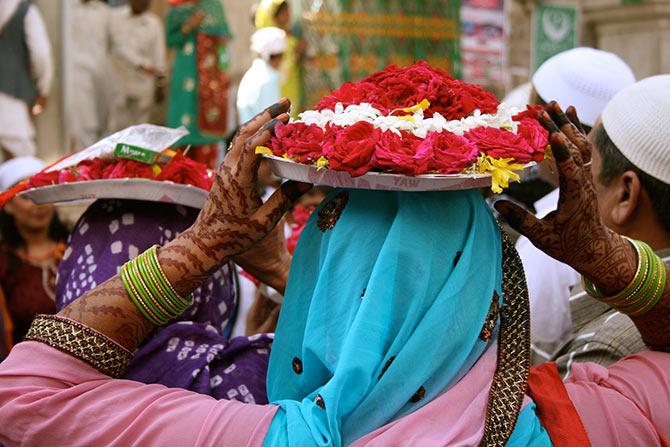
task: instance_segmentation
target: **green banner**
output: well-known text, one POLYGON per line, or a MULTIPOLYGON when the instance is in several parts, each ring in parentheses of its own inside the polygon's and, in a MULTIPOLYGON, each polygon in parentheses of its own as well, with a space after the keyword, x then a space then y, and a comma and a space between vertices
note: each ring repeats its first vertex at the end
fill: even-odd
POLYGON ((409 65, 420 59, 426 60, 434 66, 447 70, 456 76, 460 76, 460 63, 459 18, 460 0, 300 0, 301 27, 308 46, 308 52, 304 67, 304 85, 306 96, 306 107, 311 107, 323 96, 346 81, 357 81, 372 72, 382 69, 390 64, 409 65))
POLYGON ((531 67, 533 72, 543 63, 552 56, 566 50, 576 47, 579 43, 578 22, 579 15, 576 7, 567 5, 563 6, 543 4, 539 3, 535 5, 533 13, 532 40, 532 56, 531 67))

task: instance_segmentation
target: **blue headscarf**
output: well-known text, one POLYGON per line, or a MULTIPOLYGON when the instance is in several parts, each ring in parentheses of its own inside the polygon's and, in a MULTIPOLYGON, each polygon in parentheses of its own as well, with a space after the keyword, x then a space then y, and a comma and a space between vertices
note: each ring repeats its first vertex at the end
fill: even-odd
POLYGON ((476 191, 407 193, 400 192, 356 190, 333 192, 315 212, 303 231, 296 250, 271 356, 267 384, 269 400, 281 407, 274 419, 264 445, 345 445, 389 422, 417 410, 457 382, 475 363, 495 337, 485 340, 480 336, 495 294, 502 304, 501 238, 498 227, 484 201, 476 191))

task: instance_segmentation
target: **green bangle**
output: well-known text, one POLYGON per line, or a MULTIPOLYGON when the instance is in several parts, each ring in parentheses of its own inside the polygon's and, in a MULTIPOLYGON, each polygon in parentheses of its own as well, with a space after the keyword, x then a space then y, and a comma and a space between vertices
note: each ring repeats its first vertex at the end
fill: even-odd
POLYGON ((160 324, 159 320, 153 314, 146 305, 139 297, 137 292, 132 284, 129 280, 127 270, 127 263, 122 266, 120 273, 120 276, 125 288, 128 295, 135 306, 146 319, 154 325, 159 326, 160 324))
POLYGON ((596 298, 608 302, 623 300, 625 296, 629 295, 631 290, 636 290, 644 280, 644 275, 641 275, 643 268, 643 255, 641 246, 636 243, 636 241, 624 236, 625 239, 632 245, 636 252, 637 256, 637 266, 636 271, 632 280, 623 290, 616 294, 609 297, 598 289, 588 278, 584 277, 584 285, 588 294, 596 298))
POLYGON ((149 261, 149 267, 153 270, 166 297, 181 307, 184 305, 191 305, 185 301, 174 289, 165 275, 158 260, 157 252, 158 246, 156 245, 149 249, 147 258, 149 261))
POLYGON ((651 298, 647 301, 645 306, 639 310, 632 313, 627 314, 631 316, 638 317, 643 315, 648 312, 656 306, 663 296, 667 279, 667 271, 665 265, 661 259, 661 258, 654 254, 653 258, 656 265, 657 273, 657 279, 653 287, 651 294, 651 298))
POLYGON ((644 304, 644 298, 646 295, 649 288, 649 284, 653 282, 656 271, 652 262, 653 251, 650 250, 652 249, 645 244, 640 247, 640 263, 643 267, 643 271, 640 276, 641 280, 633 289, 632 287, 620 299, 612 299, 606 298, 602 300, 615 308, 626 307, 642 302, 644 304))
POLYGON ((164 295, 157 283, 155 278, 152 274, 151 269, 147 267, 146 260, 146 252, 137 257, 137 265, 146 285, 147 285, 151 293, 158 303, 164 308, 171 319, 180 314, 180 309, 174 306, 171 301, 165 299, 164 295))
POLYGON ((151 293, 144 281, 140 271, 139 272, 138 260, 136 258, 128 262, 129 267, 128 270, 128 276, 131 282, 135 287, 144 303, 154 311, 162 325, 169 321, 170 317, 169 313, 163 308, 151 293))

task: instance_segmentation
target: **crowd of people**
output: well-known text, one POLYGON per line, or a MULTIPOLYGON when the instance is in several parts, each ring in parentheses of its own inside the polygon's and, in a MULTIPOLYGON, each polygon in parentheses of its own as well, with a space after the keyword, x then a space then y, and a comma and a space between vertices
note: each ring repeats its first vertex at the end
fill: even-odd
MULTIPOLYGON (((412 445, 559 446, 670 445, 670 161, 670 73, 637 80, 627 62, 612 53, 584 46, 556 54, 537 69, 521 102, 548 133, 551 155, 534 172, 550 193, 531 203, 518 199, 488 201, 478 189, 418 192, 333 188, 277 178, 256 151, 268 145, 277 128, 303 109, 300 81, 305 45, 293 25, 287 0, 263 0, 253 7, 252 63, 241 80, 235 99, 229 98, 228 43, 233 38, 220 0, 172 0, 164 22, 149 11, 150 0, 129 0, 128 6, 112 8, 97 0, 71 0, 72 71, 70 149, 82 150, 115 131, 151 120, 152 108, 167 94, 167 126, 189 130, 174 148, 213 168, 213 186, 201 209, 158 201, 103 198, 89 204, 72 229, 63 224, 54 204, 38 205, 18 194, 0 209, 0 439, 1 445, 128 445, 369 446, 412 445), (229 117, 229 103, 236 104, 236 118, 229 117), (168 49, 175 54, 168 68, 168 49)), ((7 0, 0 5, 0 54, 7 65, 0 73, 0 190, 9 191, 47 167, 36 155, 33 117, 45 108, 53 76, 53 56, 39 9, 26 0, 7 0)))

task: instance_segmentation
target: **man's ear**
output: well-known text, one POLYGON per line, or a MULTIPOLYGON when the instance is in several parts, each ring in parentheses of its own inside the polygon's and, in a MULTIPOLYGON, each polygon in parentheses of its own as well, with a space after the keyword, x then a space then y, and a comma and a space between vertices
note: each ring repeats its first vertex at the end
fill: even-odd
POLYGON ((609 211, 611 221, 620 227, 626 227, 630 225, 636 214, 639 203, 641 191, 641 185, 638 175, 633 171, 627 171, 612 181, 609 188, 614 188, 614 194, 615 198, 612 202, 612 207, 609 211))

